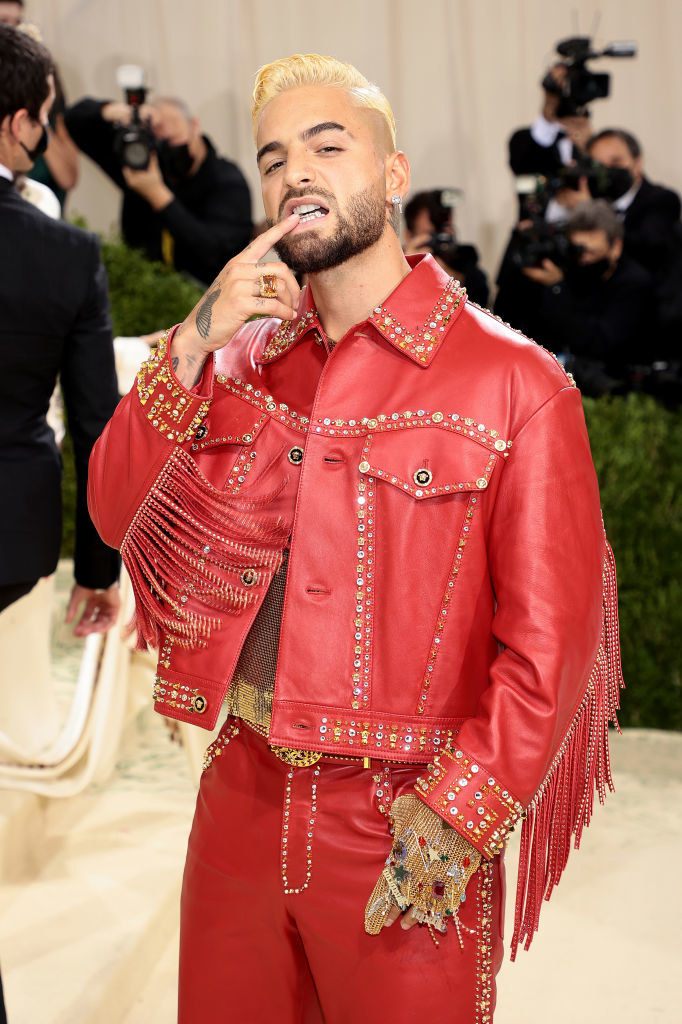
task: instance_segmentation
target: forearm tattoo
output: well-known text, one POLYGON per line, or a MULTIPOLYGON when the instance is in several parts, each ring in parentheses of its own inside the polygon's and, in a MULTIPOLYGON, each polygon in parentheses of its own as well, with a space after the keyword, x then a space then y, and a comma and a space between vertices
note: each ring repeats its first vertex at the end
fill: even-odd
POLYGON ((189 390, 197 384, 201 376, 204 363, 190 356, 183 356, 181 368, 180 363, 180 358, 174 355, 171 359, 171 364, 173 371, 182 385, 189 390))
POLYGON ((203 339, 207 339, 211 328, 212 310, 214 304, 220 295, 221 291, 220 287, 218 286, 206 296, 198 310, 196 316, 196 323, 198 332, 203 339))

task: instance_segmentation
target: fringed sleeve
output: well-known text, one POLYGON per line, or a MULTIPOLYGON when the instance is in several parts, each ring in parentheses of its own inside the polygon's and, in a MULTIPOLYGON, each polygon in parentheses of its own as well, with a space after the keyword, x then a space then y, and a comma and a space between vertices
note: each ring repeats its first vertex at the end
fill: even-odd
POLYGON ((120 550, 134 590, 136 607, 135 618, 139 648, 158 646, 163 631, 182 647, 203 646, 213 630, 220 627, 220 614, 239 612, 254 600, 253 586, 268 581, 280 566, 286 533, 282 519, 264 511, 277 495, 271 493, 254 499, 215 489, 201 473, 193 459, 182 449, 176 446, 131 522, 120 550))
POLYGON ((513 961, 520 943, 528 949, 538 925, 542 901, 548 899, 560 879, 567 862, 573 836, 575 848, 579 847, 582 832, 592 817, 595 790, 602 804, 608 790, 614 791, 609 756, 609 724, 618 728, 619 691, 623 685, 619 648, 616 576, 613 554, 607 541, 603 575, 603 625, 598 653, 588 680, 587 688, 541 786, 527 809, 522 829, 514 927, 510 954, 513 961))

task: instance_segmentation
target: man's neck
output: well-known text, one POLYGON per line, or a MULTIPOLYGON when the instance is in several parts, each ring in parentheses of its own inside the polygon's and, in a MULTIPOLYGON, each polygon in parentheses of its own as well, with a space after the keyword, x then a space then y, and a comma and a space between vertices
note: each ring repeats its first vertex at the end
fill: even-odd
POLYGON ((374 308, 382 302, 397 286, 410 270, 396 235, 388 226, 379 241, 373 246, 339 266, 310 276, 310 284, 317 312, 325 334, 332 339, 340 340, 352 326, 367 319, 374 308))
POLYGON ((13 165, 13 158, 8 146, 0 142, 0 164, 4 167, 14 176, 15 173, 13 165))

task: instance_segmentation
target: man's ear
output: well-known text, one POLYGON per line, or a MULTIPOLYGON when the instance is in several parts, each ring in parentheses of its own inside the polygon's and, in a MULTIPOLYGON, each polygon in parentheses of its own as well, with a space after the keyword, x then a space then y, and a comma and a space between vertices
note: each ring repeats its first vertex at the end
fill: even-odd
POLYGON ((393 196, 398 195, 403 199, 408 194, 410 183, 410 168, 408 159, 402 151, 394 151, 385 158, 386 198, 386 203, 392 204, 393 196))
MULTIPOLYGON (((10 115, 8 114, 5 120, 7 122, 7 131, 16 139, 18 131, 29 118, 28 110, 25 108, 21 108, 10 115)), ((3 127, 5 126, 5 122, 3 122, 3 127)))
POLYGON ((619 238, 615 240, 612 246, 611 245, 610 255, 613 262, 618 262, 622 255, 623 251, 623 240, 619 238))

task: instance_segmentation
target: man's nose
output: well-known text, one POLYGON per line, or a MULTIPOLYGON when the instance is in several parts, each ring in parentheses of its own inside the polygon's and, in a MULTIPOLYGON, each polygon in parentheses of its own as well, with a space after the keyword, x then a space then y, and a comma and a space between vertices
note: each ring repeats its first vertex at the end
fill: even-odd
POLYGON ((287 185, 291 187, 300 187, 312 183, 315 179, 315 175, 309 158, 309 154, 304 148, 299 151, 287 154, 286 169, 285 177, 287 185))

